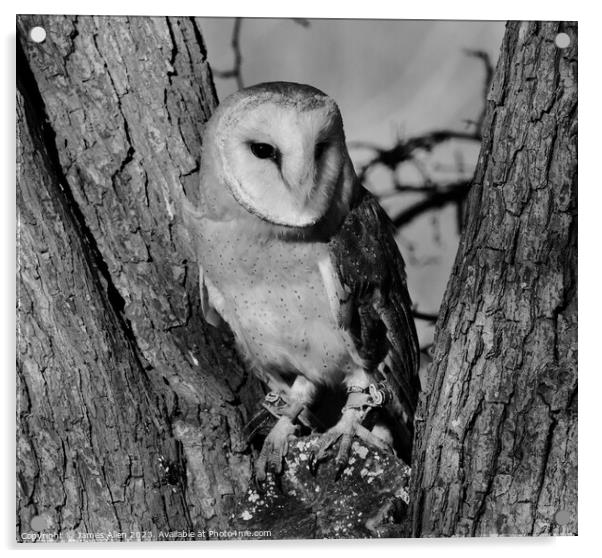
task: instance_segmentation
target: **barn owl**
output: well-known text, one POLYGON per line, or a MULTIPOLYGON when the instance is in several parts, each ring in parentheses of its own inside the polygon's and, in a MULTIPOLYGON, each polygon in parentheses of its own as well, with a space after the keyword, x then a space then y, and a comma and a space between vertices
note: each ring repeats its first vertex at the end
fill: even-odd
MULTIPOLYGON (((223 319, 231 328, 241 355, 272 391, 268 396, 280 400, 277 422, 267 436, 256 463, 257 479, 265 479, 266 471, 281 472, 289 441, 298 431, 303 412, 319 403, 320 397, 341 387, 347 400, 337 411, 337 422, 323 433, 313 459, 314 466, 328 457, 337 446, 336 460, 340 468, 345 466, 355 436, 381 447, 391 447, 409 463, 418 386, 418 347, 402 258, 394 240, 392 224, 373 196, 358 181, 347 150, 340 111, 331 97, 308 85, 276 82, 257 85, 232 94, 220 105, 205 127, 201 165, 200 203, 191 220, 200 267, 201 306, 206 320, 214 325, 223 319), (372 432, 366 427, 368 414, 375 410, 380 414, 372 432)), ((336 405, 326 399, 321 405, 336 405)))

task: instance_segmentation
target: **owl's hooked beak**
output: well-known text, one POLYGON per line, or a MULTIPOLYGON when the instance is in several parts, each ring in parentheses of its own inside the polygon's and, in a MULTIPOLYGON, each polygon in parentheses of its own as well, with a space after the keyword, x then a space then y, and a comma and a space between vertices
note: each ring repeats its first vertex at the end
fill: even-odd
POLYGON ((282 158, 281 175, 290 192, 299 200, 303 202, 300 209, 307 207, 310 203, 316 188, 316 167, 313 155, 313 150, 303 146, 303 148, 282 158))

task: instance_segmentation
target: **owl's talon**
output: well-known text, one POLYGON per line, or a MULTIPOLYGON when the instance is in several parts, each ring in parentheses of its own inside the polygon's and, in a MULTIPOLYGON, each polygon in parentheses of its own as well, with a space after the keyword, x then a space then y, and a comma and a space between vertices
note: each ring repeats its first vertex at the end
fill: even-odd
POLYGON ((338 462, 337 460, 336 465, 335 475, 334 479, 336 483, 342 476, 347 466, 348 461, 342 462, 338 462))
POLYGON ((349 461, 349 456, 353 438, 354 434, 346 433, 341 437, 341 439, 338 452, 335 461, 336 471, 335 476, 335 480, 339 480, 347 466, 349 461))
POLYGON ((289 441, 289 437, 294 434, 296 427, 288 417, 282 416, 272 429, 264 441, 262 449, 256 463, 255 472, 255 477, 258 482, 265 482, 268 472, 280 475, 283 469, 283 461, 288 452, 289 441))
POLYGON ((310 465, 313 470, 312 474, 316 475, 319 464, 328 458, 330 449, 339 439, 343 434, 335 430, 332 430, 325 433, 322 437, 317 452, 313 453, 310 465))
MULTIPOLYGON (((327 460, 330 454, 329 449, 341 438, 342 434, 338 432, 326 432, 321 441, 317 452, 313 453, 310 459, 310 472, 315 476, 316 476, 320 463, 321 463, 327 460)), ((337 462, 338 460, 338 454, 337 456, 337 462)))
POLYGON ((355 428, 353 433, 349 432, 344 434, 341 439, 337 456, 336 460, 337 464, 341 464, 346 465, 349 459, 349 455, 352 443, 353 438, 355 434, 355 428))
POLYGON ((256 470, 252 476, 252 481, 253 487, 255 490, 259 495, 263 495, 266 493, 267 489, 265 482, 265 474, 263 480, 259 478, 257 471, 256 470))
POLYGON ((343 411, 343 415, 337 424, 323 435, 316 453, 311 456, 309 465, 310 471, 315 476, 320 463, 326 460, 330 454, 329 450, 335 443, 339 442, 339 447, 335 459, 335 481, 340 478, 348 464, 350 452, 353 440, 357 433, 357 429, 361 428, 361 422, 366 414, 353 408, 343 411))

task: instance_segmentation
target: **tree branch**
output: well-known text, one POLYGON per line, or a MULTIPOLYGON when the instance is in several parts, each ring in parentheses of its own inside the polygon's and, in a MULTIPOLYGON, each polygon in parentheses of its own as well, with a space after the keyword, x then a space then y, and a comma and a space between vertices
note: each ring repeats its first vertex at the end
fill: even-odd
POLYGON ((488 53, 482 50, 477 50, 465 49, 465 53, 469 56, 475 57, 482 61, 485 71, 485 79, 484 79, 482 96, 483 100, 483 106, 480 114, 475 123, 478 135, 482 137, 482 125, 486 114, 488 93, 492 82, 494 72, 494 68, 488 53))
POLYGON ((424 199, 409 207, 397 215, 392 221, 397 229, 407 224, 420 215, 428 210, 440 208, 449 203, 454 202, 458 204, 462 203, 466 197, 470 189, 472 181, 462 180, 449 185, 442 189, 441 188, 435 189, 424 199))
MULTIPOLYGON (((231 44, 234 55, 234 64, 232 68, 228 70, 213 70, 214 77, 229 79, 235 78, 238 89, 244 89, 244 83, 242 75, 242 63, 243 61, 240 44, 240 38, 242 22, 243 18, 235 18, 232 34, 231 44)), ((293 22, 305 28, 310 27, 310 21, 305 18, 291 18, 293 22)))
POLYGON ((376 155, 361 168, 359 175, 360 180, 364 179, 368 170, 375 166, 380 164, 393 171, 403 162, 413 159, 415 152, 419 150, 430 151, 439 144, 452 140, 463 140, 481 142, 480 134, 473 132, 465 132, 445 129, 432 131, 424 134, 412 137, 406 140, 400 140, 391 148, 387 149, 368 142, 349 142, 349 148, 363 148, 370 149, 376 152, 376 155))
MULTIPOLYGON (((383 166, 390 171, 392 178, 392 189, 378 197, 382 199, 404 193, 426 193, 426 198, 411 206, 398 215, 393 221, 397 228, 402 227, 424 212, 442 207, 449 203, 456 203, 458 230, 461 231, 463 215, 462 205, 470 187, 470 182, 463 179, 443 187, 432 180, 426 169, 416 157, 418 151, 428 152, 445 142, 454 140, 471 141, 480 144, 482 136, 481 130, 487 105, 487 98, 493 74, 493 66, 489 56, 485 51, 465 49, 466 54, 482 61, 485 69, 485 76, 483 84, 483 106, 476 121, 466 121, 473 127, 473 131, 461 131, 445 129, 435 130, 405 139, 400 139, 389 149, 373 143, 362 141, 350 142, 348 147, 356 149, 367 149, 374 152, 374 156, 360 168, 358 175, 360 181, 365 182, 369 171, 378 165, 383 166), (418 185, 399 184, 396 174, 398 167, 405 162, 413 163, 423 178, 423 183, 418 185)), ((463 176, 463 165, 459 164, 457 170, 458 175, 463 176)))
POLYGON ((433 314, 422 312, 415 309, 411 311, 415 319, 417 319, 434 323, 436 322, 438 318, 438 314, 435 313, 433 314))
POLYGON ((234 64, 232 69, 223 71, 217 70, 213 70, 214 75, 221 78, 233 78, 236 80, 237 86, 240 89, 244 88, 244 84, 242 76, 242 55, 240 45, 240 37, 242 22, 242 18, 235 18, 232 34, 231 44, 234 54, 234 64))

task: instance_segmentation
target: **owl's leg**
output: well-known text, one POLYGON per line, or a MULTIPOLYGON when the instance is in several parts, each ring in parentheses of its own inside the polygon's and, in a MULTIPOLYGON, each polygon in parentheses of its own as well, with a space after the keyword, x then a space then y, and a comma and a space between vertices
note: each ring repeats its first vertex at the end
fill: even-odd
POLYGON ((313 401, 316 391, 316 387, 302 376, 297 376, 287 395, 288 404, 279 410, 281 415, 276 423, 266 438, 256 464, 255 471, 256 480, 263 482, 269 470, 279 475, 282 471, 283 461, 288 452, 289 440, 295 436, 298 428, 298 417, 307 405, 313 401))
POLYGON ((369 377, 363 370, 359 370, 345 379, 348 395, 346 403, 342 410, 342 414, 337 424, 322 435, 318 448, 310 460, 310 467, 313 473, 317 472, 318 464, 329 457, 330 449, 338 442, 339 446, 335 460, 338 477, 345 468, 348 462, 351 446, 356 436, 368 444, 385 451, 391 451, 389 444, 369 431, 363 424, 366 417, 371 410, 384 404, 385 393, 370 381, 369 377))

